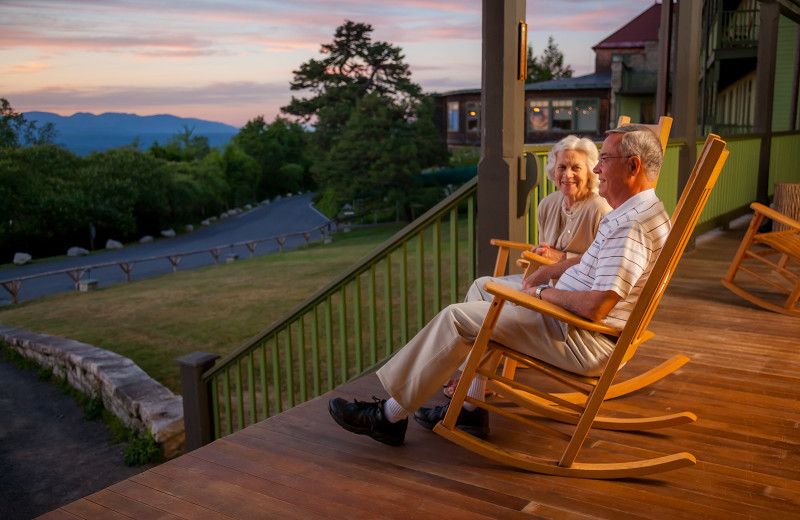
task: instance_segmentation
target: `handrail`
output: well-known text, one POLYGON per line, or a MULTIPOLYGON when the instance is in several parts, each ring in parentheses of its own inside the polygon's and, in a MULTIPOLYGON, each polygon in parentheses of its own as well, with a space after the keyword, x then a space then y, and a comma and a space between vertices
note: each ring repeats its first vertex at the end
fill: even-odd
MULTIPOLYGON (((201 408, 209 411, 209 421, 186 416, 187 430, 203 429, 203 438, 217 438, 312 398, 360 374, 393 354, 443 306, 443 293, 449 288, 449 303, 455 303, 475 276, 475 210, 477 199, 477 178, 473 178, 305 300, 281 318, 245 342, 219 362, 192 366, 189 386, 183 389, 184 395, 208 395, 210 399, 201 408), (458 211, 466 205, 466 220, 458 211), (207 388, 195 394, 193 388, 207 388)), ((182 373, 188 367, 181 363, 182 373)))
POLYGON ((463 185, 449 196, 402 229, 335 279, 317 291, 304 301, 285 314, 283 318, 264 329, 219 362, 214 367, 203 374, 203 380, 208 380, 223 370, 229 367, 243 354, 278 330, 282 329, 298 315, 310 310, 319 301, 336 291, 345 283, 393 250, 448 209, 461 203, 477 191, 477 176, 463 185))

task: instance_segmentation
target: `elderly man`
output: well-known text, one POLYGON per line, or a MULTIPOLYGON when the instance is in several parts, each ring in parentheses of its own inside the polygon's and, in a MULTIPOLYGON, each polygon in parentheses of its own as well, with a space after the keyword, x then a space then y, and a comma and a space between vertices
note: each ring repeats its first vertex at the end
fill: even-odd
MULTIPOLYGON (((669 217, 652 189, 662 162, 661 144, 647 127, 628 125, 608 132, 594 170, 599 176, 599 192, 614 209, 602 218, 595 240, 585 254, 539 269, 522 283, 523 291, 591 320, 598 320, 618 329, 623 328, 670 230, 669 217)), ((438 314, 378 372, 379 379, 391 397, 385 400, 374 398, 374 402, 348 401, 337 397, 329 402, 329 412, 336 422, 348 431, 369 436, 388 445, 397 446, 403 443, 408 422, 407 417, 412 411, 418 423, 431 430, 444 416, 448 407, 419 408, 466 359, 490 305, 489 301, 472 301, 450 305, 438 314)), ((520 306, 507 305, 500 315, 492 336, 492 340, 569 371, 592 376, 600 373, 615 343, 601 334, 579 329, 520 306)), ((456 425, 470 434, 485 438, 489 432, 488 411, 465 402, 456 425)), ((467 395, 478 400, 484 400, 486 377, 476 376, 467 395)))

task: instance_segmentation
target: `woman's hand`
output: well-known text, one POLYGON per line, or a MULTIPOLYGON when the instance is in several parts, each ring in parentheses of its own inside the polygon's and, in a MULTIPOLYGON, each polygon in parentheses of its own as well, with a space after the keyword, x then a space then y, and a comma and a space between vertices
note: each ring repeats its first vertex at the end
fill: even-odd
POLYGON ((530 251, 541 256, 546 258, 557 262, 562 260, 566 257, 566 253, 553 248, 552 246, 548 244, 543 242, 533 247, 530 251))

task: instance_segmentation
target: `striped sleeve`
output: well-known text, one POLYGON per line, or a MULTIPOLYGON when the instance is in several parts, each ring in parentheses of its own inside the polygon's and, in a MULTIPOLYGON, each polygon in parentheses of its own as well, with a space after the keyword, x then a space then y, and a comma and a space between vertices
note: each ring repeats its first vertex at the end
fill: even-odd
POLYGON ((609 213, 601 222, 596 238, 579 263, 566 271, 555 286, 561 289, 579 291, 613 291, 622 298, 603 321, 613 327, 621 329, 625 325, 669 232, 670 222, 662 203, 654 195, 640 197, 623 211, 609 213))

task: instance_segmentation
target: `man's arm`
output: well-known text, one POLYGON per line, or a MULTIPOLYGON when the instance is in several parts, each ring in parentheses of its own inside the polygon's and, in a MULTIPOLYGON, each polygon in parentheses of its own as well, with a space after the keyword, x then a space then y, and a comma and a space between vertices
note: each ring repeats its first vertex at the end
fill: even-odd
MULTIPOLYGON (((615 291, 571 291, 552 288, 548 288, 540 292, 541 299, 557 305, 573 313, 590 320, 597 321, 606 317, 611 310, 621 298, 615 291)), ((522 282, 522 292, 535 296, 536 287, 549 283, 551 279, 557 279, 570 267, 580 262, 580 257, 573 257, 551 265, 541 267, 522 282)))
POLYGON ((548 288, 540 292, 541 299, 548 302, 555 304, 571 312, 592 321, 598 321, 606 317, 608 314, 621 298, 615 291, 598 291, 594 290, 586 291, 571 291, 552 288, 548 288))

